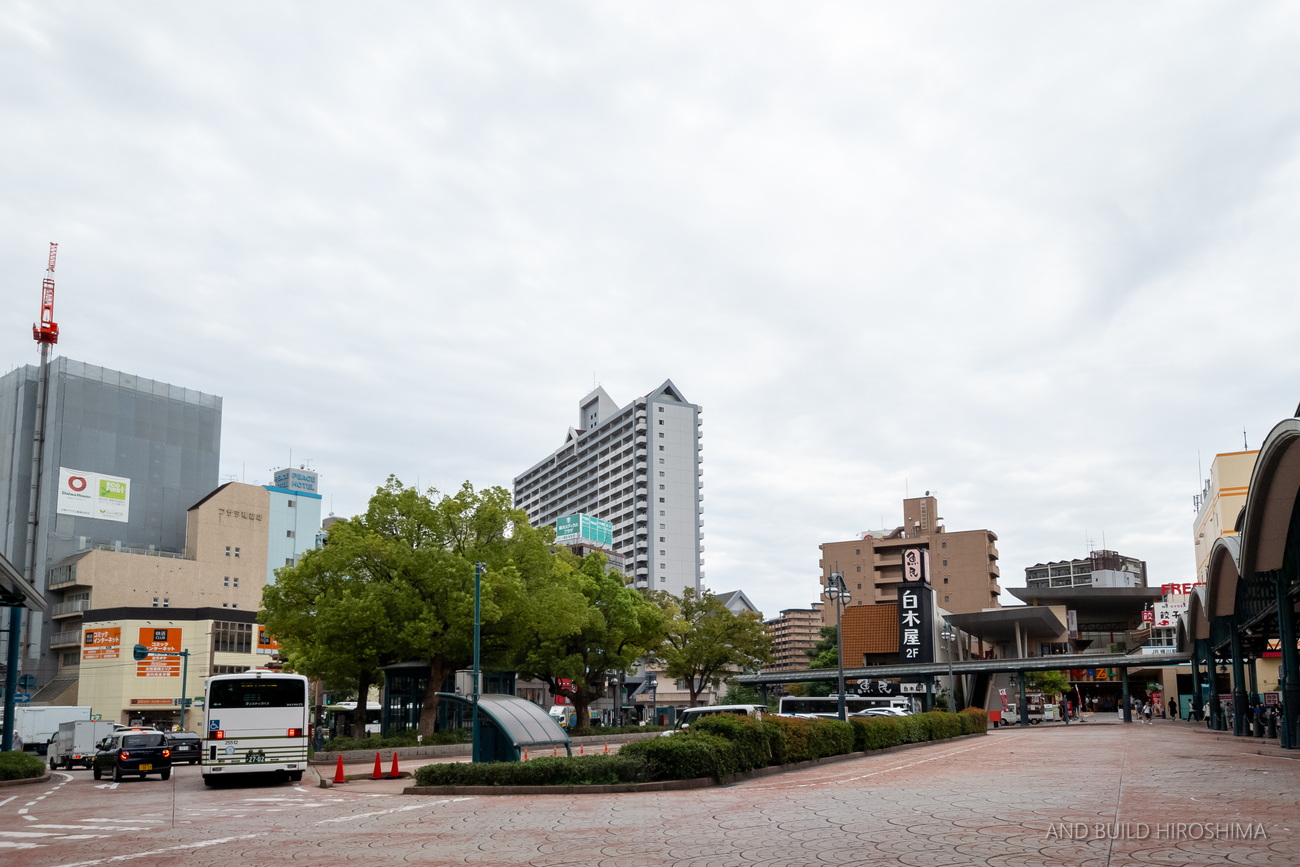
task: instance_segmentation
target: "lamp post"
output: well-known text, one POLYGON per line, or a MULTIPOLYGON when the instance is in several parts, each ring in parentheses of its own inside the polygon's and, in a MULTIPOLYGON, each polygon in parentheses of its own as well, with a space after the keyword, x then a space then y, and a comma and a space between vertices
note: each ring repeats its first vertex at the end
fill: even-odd
POLYGON ((472 683, 471 691, 472 701, 472 763, 482 762, 479 718, 480 680, 480 645, 481 631, 480 608, 482 574, 486 569, 486 563, 476 562, 474 577, 474 606, 473 611, 474 629, 472 683))
POLYGON ((955 631, 949 622, 945 619, 941 637, 945 642, 947 652, 948 670, 948 683, 950 702, 949 712, 954 712, 958 711, 957 705, 952 653, 952 640, 955 636, 955 631))
POLYGON ((846 721, 846 702, 844 678, 843 653, 843 616, 844 604, 850 597, 843 575, 837 571, 829 574, 826 587, 826 595, 834 599, 837 607, 837 677, 838 699, 838 718, 842 721, 846 721))

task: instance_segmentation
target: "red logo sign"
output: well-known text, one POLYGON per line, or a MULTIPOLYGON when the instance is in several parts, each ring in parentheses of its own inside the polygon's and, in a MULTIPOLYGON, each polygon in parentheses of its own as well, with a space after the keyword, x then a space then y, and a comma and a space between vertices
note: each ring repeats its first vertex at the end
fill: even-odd
POLYGON ((87 486, 87 481, 84 477, 72 475, 74 476, 69 476, 67 482, 70 489, 76 492, 80 492, 85 490, 87 486))

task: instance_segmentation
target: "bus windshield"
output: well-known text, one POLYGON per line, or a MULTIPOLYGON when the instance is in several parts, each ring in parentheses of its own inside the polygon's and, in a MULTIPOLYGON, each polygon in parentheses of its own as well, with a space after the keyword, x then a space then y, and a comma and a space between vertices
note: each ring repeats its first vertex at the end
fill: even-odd
POLYGON ((259 678, 244 680, 223 680, 211 682, 209 708, 252 708, 306 707, 306 688, 305 681, 298 679, 259 678))

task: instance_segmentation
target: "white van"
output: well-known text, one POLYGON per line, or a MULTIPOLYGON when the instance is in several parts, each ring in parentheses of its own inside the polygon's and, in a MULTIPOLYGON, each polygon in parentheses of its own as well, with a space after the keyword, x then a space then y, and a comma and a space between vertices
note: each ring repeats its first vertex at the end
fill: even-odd
POLYGON ((739 716, 749 716, 761 720, 763 712, 767 710, 766 706, 757 704, 741 704, 737 705, 719 705, 685 708, 679 714, 677 723, 674 729, 660 734, 666 736, 688 729, 692 721, 696 720, 704 716, 719 714, 729 714, 739 716))

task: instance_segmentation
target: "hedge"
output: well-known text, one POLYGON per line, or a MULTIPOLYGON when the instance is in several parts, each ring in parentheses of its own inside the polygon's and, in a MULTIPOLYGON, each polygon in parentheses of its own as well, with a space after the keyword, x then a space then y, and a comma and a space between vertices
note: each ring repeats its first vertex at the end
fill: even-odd
POLYGON ((4 781, 37 778, 41 777, 45 772, 45 765, 39 756, 19 751, 0 752, 0 780, 4 781))
POLYGON ((939 711, 902 717, 858 717, 846 722, 830 719, 807 719, 768 715, 762 720, 721 714, 704 717, 692 723, 691 729, 664 737, 653 737, 624 745, 617 754, 566 758, 546 758, 525 762, 477 763, 446 763, 420 767, 414 775, 419 786, 493 785, 504 786, 610 784, 705 778, 718 779, 772 765, 788 764, 987 731, 987 713, 973 707, 958 714, 939 711))

